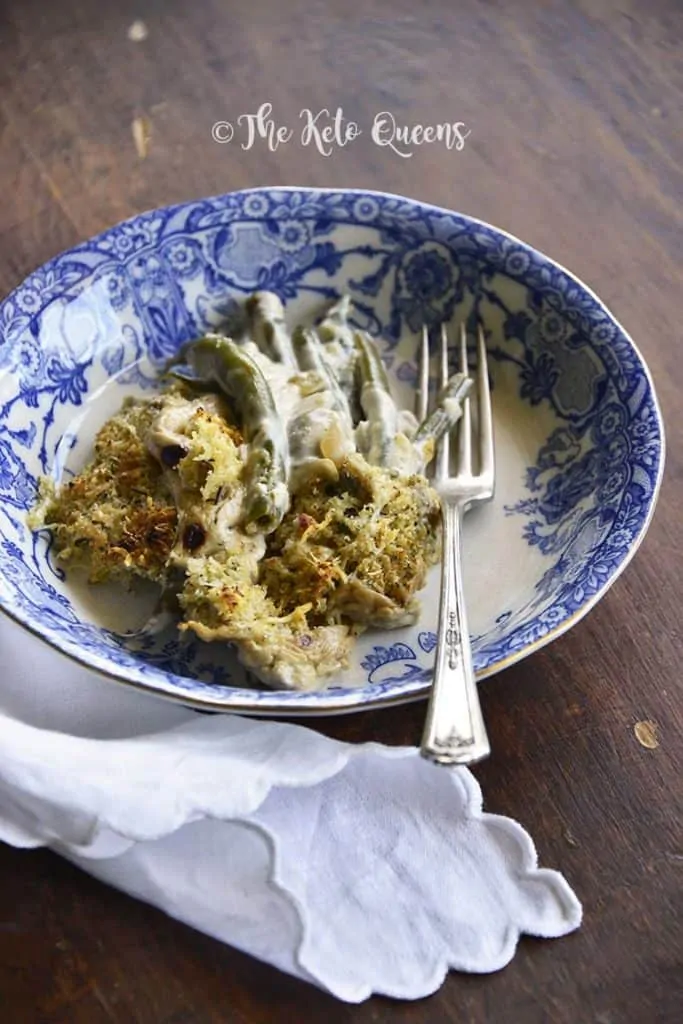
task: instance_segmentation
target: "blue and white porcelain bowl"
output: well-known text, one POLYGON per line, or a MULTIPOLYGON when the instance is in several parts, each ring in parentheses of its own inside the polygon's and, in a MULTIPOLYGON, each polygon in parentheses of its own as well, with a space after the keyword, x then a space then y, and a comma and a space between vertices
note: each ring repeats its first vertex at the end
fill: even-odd
POLYGON ((357 324, 377 335, 400 394, 410 403, 416 379, 415 352, 421 326, 478 317, 484 325, 491 357, 498 474, 496 500, 466 516, 464 570, 476 669, 482 678, 508 666, 569 629, 597 602, 632 557, 649 526, 665 461, 663 427, 650 375, 634 343, 593 293, 553 261, 500 230, 462 215, 399 197, 370 192, 262 188, 175 206, 140 215, 53 259, 33 274, 0 305, 0 605, 11 617, 69 656, 119 681, 202 708, 258 714, 326 714, 406 701, 427 694, 434 656, 438 569, 423 594, 423 617, 413 628, 363 635, 347 672, 319 693, 266 691, 241 669, 229 647, 180 636, 173 628, 152 640, 124 636, 144 620, 146 597, 122 600, 116 589, 86 587, 55 564, 48 533, 33 534, 25 525, 39 474, 71 474, 87 460, 96 430, 129 393, 149 393, 157 370, 182 343, 225 320, 247 294, 258 288, 278 292, 293 323, 316 315, 343 291, 352 294, 357 324))

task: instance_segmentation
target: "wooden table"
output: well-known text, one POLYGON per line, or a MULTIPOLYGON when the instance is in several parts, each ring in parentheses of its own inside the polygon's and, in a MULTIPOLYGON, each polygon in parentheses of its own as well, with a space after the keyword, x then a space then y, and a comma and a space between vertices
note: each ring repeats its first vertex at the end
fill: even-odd
MULTIPOLYGON (((592 285, 633 335, 653 370, 668 427, 668 467, 657 515, 636 560, 591 615, 567 636, 483 685, 483 704, 496 756, 476 770, 490 810, 518 817, 536 839, 542 863, 562 869, 585 903, 585 921, 579 933, 553 943, 524 939, 511 966, 493 977, 450 976, 437 996, 414 1005, 377 998, 352 1008, 205 937, 92 880, 50 853, 0 849, 0 1015, 8 1024, 130 1022, 155 1024, 441 1021, 601 1024, 674 1022, 683 1004, 681 706, 681 530, 682 473, 681 239, 683 235, 683 8, 679 0, 481 0, 410 2, 406 0, 251 0, 247 3, 140 0, 103 5, 96 0, 7 0, 0 14, 0 292, 5 293, 46 258, 127 216, 154 206, 258 184, 370 187, 420 197, 496 223, 552 255, 592 285), (270 153, 262 141, 249 150, 211 141, 211 126, 270 101, 279 122, 296 126, 300 109, 342 106, 347 117, 369 124, 377 111, 391 110, 401 123, 462 120, 472 131, 461 153, 425 146, 407 160, 364 137, 328 158, 294 144, 270 153), (658 747, 647 749, 633 730, 644 719, 658 724, 658 747), (133 42, 128 28, 142 18, 148 38, 133 42)), ((347 740, 417 741, 424 708, 411 707, 321 723, 322 730, 347 740)))

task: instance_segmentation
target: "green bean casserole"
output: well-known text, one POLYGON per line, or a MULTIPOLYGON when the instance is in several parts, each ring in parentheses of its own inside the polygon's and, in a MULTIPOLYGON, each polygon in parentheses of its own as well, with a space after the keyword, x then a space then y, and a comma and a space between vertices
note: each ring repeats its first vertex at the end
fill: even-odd
POLYGON ((439 436, 456 422, 471 381, 456 374, 438 398, 435 410, 422 425, 392 399, 382 360, 373 338, 351 326, 349 298, 338 300, 315 327, 288 329, 279 297, 261 291, 246 301, 242 326, 229 336, 215 332, 187 345, 161 378, 159 391, 151 398, 129 399, 96 435, 93 460, 77 475, 57 489, 45 479, 31 525, 50 528, 61 561, 86 570, 91 583, 147 578, 160 585, 164 605, 177 613, 179 629, 192 631, 203 640, 233 642, 243 663, 269 685, 304 689, 321 687, 346 664, 354 637, 365 628, 393 628, 414 622, 419 610, 417 595, 438 555, 441 503, 424 475, 439 436))

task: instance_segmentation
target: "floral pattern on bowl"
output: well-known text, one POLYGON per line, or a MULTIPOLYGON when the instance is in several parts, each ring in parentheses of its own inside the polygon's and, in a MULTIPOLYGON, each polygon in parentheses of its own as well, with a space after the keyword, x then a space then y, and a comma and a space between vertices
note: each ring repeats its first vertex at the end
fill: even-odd
MULTIPOLYGON (((128 393, 148 393, 157 370, 184 341, 241 317, 241 300, 256 288, 278 292, 292 321, 319 315, 330 300, 350 291, 356 324, 378 337, 389 370, 404 401, 410 402, 416 379, 415 350, 420 328, 463 319, 484 324, 492 363, 499 482, 493 507, 467 516, 465 572, 476 670, 484 677, 519 659, 571 627, 600 598, 632 556, 648 528, 665 460, 663 427, 649 371, 632 341, 598 299, 572 275, 516 238, 468 217, 403 198, 372 192, 261 188, 144 213, 50 260, 0 304, 0 607, 67 655, 117 679, 200 708, 260 714, 326 714, 418 698, 428 691, 434 654, 437 580, 433 574, 424 593, 422 619, 411 628, 362 636, 350 668, 328 689, 312 694, 263 690, 239 665, 231 649, 166 632, 155 638, 131 638, 113 612, 123 602, 76 585, 55 562, 47 532, 31 533, 25 523, 42 472, 60 479, 84 462, 96 429, 128 393)), ((127 614, 142 616, 133 599, 124 602, 127 614)))

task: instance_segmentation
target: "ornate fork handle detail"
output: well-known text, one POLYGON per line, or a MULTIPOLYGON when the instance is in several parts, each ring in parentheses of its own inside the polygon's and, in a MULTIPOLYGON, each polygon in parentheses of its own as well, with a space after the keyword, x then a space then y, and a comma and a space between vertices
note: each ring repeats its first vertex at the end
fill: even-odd
MULTIPOLYGON (((490 500, 494 494, 495 464, 492 414, 484 329, 479 325, 477 333, 477 437, 474 445, 469 393, 464 395, 460 418, 455 420, 457 435, 457 467, 451 468, 451 429, 444 432, 438 440, 435 455, 434 486, 440 496, 443 522, 443 546, 439 621, 434 676, 421 747, 421 756, 440 764, 470 764, 488 757, 490 748, 480 707, 472 660, 461 572, 461 518, 465 509, 476 503, 490 500)), ((429 390, 429 332, 424 327, 419 355, 419 385, 416 406, 422 418, 426 414, 429 390)), ((443 393, 449 385, 449 339, 446 324, 441 324, 438 379, 443 393)), ((459 353, 459 374, 468 379, 467 333, 464 321, 460 326, 459 353)))
POLYGON ((463 500, 453 496, 444 496, 442 500, 443 522, 443 565, 440 600, 440 620, 431 698, 422 745, 423 756, 443 764, 470 764, 486 758, 491 751, 480 707, 472 660, 462 584, 461 557, 461 520, 463 500))

